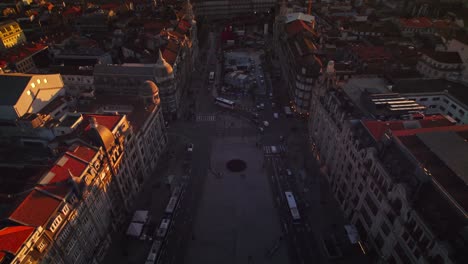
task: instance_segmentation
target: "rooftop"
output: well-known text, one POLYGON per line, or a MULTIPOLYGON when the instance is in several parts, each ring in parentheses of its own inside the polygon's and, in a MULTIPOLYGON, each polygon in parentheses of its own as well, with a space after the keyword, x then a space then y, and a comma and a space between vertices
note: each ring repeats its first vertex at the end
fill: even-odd
POLYGON ((10 227, 6 227, 0 230, 0 261, 1 263, 5 255, 4 251, 14 255, 18 252, 18 251, 31 235, 35 229, 34 227, 24 226, 14 226, 10 227))
POLYGON ((463 62, 458 52, 451 52, 435 51, 431 51, 433 52, 429 52, 423 53, 427 56, 434 60, 442 63, 455 64, 462 64, 463 62))
POLYGON ((454 123, 442 115, 435 115, 433 116, 428 116, 423 119, 417 120, 399 120, 389 121, 369 120, 361 121, 373 137, 375 141, 380 141, 383 135, 389 130, 393 132, 401 130, 408 130, 421 128, 442 127, 454 125, 454 123))
POLYGON ((57 210, 61 203, 61 201, 57 199, 43 193, 37 190, 33 190, 23 201, 16 209, 9 218, 10 220, 15 221, 22 224, 34 226, 45 226, 45 225, 53 213, 57 210))
POLYGON ((32 77, 31 75, 0 75, 0 105, 6 105, 8 106, 15 105, 26 88, 32 77))
POLYGON ((391 53, 387 51, 385 47, 381 46, 372 46, 356 45, 352 45, 351 48, 352 52, 356 54, 360 59, 364 61, 379 60, 388 60, 392 57, 391 53))
POLYGON ((435 183, 436 188, 445 195, 452 204, 453 208, 457 208, 461 215, 468 219, 468 184, 467 171, 468 157, 466 154, 468 150, 468 125, 462 125, 458 126, 454 126, 420 129, 410 134, 406 133, 397 136, 402 143, 420 163, 422 167, 427 170, 435 183))
POLYGON ((6 52, 2 54, 1 55, 0 64, 0 68, 4 68, 9 65, 8 64, 12 63, 16 63, 43 50, 47 49, 47 45, 39 43, 29 43, 29 44, 18 46, 15 48, 10 49, 6 52))
POLYGON ((400 18, 400 22, 403 26, 407 27, 418 28, 427 28, 432 27, 432 23, 433 24, 430 19, 424 17, 421 17, 417 18, 409 18, 411 19, 400 18))
POLYGON ((468 105, 468 87, 462 84, 457 83, 449 81, 442 79, 413 79, 409 80, 399 80, 394 83, 392 90, 393 91, 401 93, 425 93, 444 92, 445 90, 466 105, 468 105))

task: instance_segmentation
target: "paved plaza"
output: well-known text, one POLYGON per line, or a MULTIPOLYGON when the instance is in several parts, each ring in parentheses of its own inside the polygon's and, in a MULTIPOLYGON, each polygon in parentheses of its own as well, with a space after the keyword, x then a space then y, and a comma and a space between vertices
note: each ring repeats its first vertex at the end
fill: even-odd
POLYGON ((281 237, 281 231, 276 208, 274 207, 270 188, 265 172, 262 167, 263 157, 261 150, 255 147, 256 137, 227 137, 214 139, 212 147, 211 158, 211 168, 208 172, 201 200, 196 217, 192 240, 189 245, 186 263, 200 264, 239 263, 279 263, 284 264, 288 263, 286 246, 281 237), (236 173, 226 170, 226 162, 232 159, 240 159, 246 161, 247 167, 245 171, 236 173), (267 257, 269 251, 274 253, 267 257))

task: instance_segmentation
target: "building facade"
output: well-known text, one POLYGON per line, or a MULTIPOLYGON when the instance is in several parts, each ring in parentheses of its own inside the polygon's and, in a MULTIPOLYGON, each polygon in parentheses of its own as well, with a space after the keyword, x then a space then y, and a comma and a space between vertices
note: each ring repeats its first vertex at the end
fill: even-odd
POLYGON ((276 19, 274 29, 274 44, 275 53, 280 62, 282 74, 286 79, 289 96, 291 100, 291 108, 300 115, 307 116, 309 112, 312 91, 320 75, 322 65, 321 60, 314 55, 318 49, 315 43, 314 21, 313 17, 299 13, 295 14, 288 14, 285 5, 282 5, 279 16, 276 19))
POLYGON ((434 51, 436 52, 427 53, 423 54, 417 64, 416 69, 424 76, 428 78, 432 78, 436 79, 440 78, 445 79, 457 79, 460 77, 463 70, 463 63, 458 52, 448 52, 434 51))
POLYGON ((237 1, 219 0, 205 0, 201 1, 196 1, 195 6, 195 14, 198 16, 206 16, 212 18, 220 18, 231 17, 235 16, 262 13, 269 12, 277 3, 277 1, 270 0, 248 1, 243 1, 235 0, 237 1))
POLYGON ((20 26, 17 22, 13 21, 7 21, 0 23, 0 50, 4 49, 8 49, 15 46, 21 45, 26 43, 26 38, 20 26))
POLYGON ((342 87, 338 86, 332 73, 327 73, 321 81, 321 89, 317 89, 312 99, 311 117, 309 121, 309 132, 311 148, 320 165, 321 173, 327 180, 336 199, 340 205, 346 217, 358 230, 361 242, 367 249, 368 254, 374 257, 374 263, 462 263, 467 253, 459 248, 467 245, 467 240, 462 238, 466 221, 466 204, 464 198, 458 195, 461 191, 466 195, 466 184, 458 187, 446 185, 449 182, 464 181, 453 173, 459 165, 447 165, 443 153, 436 151, 433 147, 441 142, 463 142, 464 134, 456 131, 466 131, 467 126, 454 126, 452 122, 440 116, 418 120, 393 120, 382 121, 369 119, 353 102, 342 87), (446 141, 437 138, 436 131, 448 131, 443 135, 452 138, 446 141), (423 136, 427 132, 430 137, 423 136))

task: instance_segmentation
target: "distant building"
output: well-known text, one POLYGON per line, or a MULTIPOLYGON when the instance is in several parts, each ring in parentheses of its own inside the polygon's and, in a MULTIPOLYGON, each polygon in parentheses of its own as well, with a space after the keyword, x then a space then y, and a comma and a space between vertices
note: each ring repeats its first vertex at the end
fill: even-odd
POLYGON ((101 49, 96 41, 89 38, 84 37, 80 36, 72 36, 67 38, 60 43, 51 45, 49 49, 52 59, 52 64, 56 65, 73 66, 93 66, 96 64, 112 64, 112 59, 111 54, 101 49))
POLYGON ((17 22, 13 21, 6 21, 0 23, 0 50, 5 49, 6 49, 26 43, 26 38, 21 28, 17 22))
POLYGON ((463 70, 463 62, 458 52, 452 52, 434 51, 432 52, 427 52, 422 55, 417 65, 417 69, 424 77, 436 79, 441 78, 449 79, 451 78, 456 79, 460 77, 463 70))
POLYGON ((426 114, 433 114, 437 113, 447 115, 459 124, 468 124, 468 86, 462 84, 441 79, 415 79, 411 80, 400 80, 395 82, 392 86, 392 90, 410 98, 427 107, 426 114))
POLYGON ((198 16, 207 16, 212 18, 233 17, 231 16, 247 15, 268 12, 277 4, 277 1, 271 0, 264 0, 252 2, 241 1, 237 0, 228 2, 220 0, 205 0, 201 1, 196 1, 195 5, 195 14, 198 16))
POLYGON ((177 77, 176 79, 172 66, 166 61, 161 52, 159 52, 159 57, 156 64, 133 64, 111 65, 96 65, 94 69, 94 83, 97 94, 110 95, 134 96, 140 94, 140 89, 145 81, 149 80, 158 84, 164 113, 167 118, 177 118, 178 112, 181 102, 181 98, 183 91, 183 85, 177 77))
POLYGON ((315 54, 318 50, 314 42, 316 35, 314 30, 315 22, 314 17, 300 13, 288 14, 285 6, 282 6, 280 12, 275 21, 274 32, 275 53, 279 59, 283 75, 287 83, 287 87, 293 110, 302 115, 307 115, 309 111, 312 91, 320 74, 322 66, 322 62, 315 54))
POLYGON ((17 119, 28 113, 39 113, 50 101, 59 96, 64 95, 63 82, 59 74, 47 75, 10 74, 0 75, 0 115, 2 120, 13 122, 17 119))
POLYGON ((401 18, 399 19, 397 24, 399 27, 403 36, 413 36, 416 34, 433 34, 435 31, 433 27, 433 24, 431 20, 425 17, 419 17, 417 18, 411 18, 407 19, 405 18, 401 18))
POLYGON ((38 43, 34 44, 24 44, 23 46, 12 49, 6 50, 0 53, 0 68, 5 72, 31 73, 38 73, 38 68, 36 64, 35 56, 43 52, 47 52, 48 46, 38 43))

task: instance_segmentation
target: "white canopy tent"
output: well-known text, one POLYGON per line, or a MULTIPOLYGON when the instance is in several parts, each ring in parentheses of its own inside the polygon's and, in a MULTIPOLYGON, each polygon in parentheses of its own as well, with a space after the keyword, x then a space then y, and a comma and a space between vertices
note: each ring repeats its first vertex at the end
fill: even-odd
POLYGON ((139 237, 141 233, 143 228, 143 224, 142 223, 138 223, 132 222, 129 226, 127 230, 126 234, 130 236, 139 237))
POLYGON ((145 223, 147 221, 148 217, 148 211, 138 210, 136 212, 135 210, 132 220, 132 222, 143 223, 145 223))

